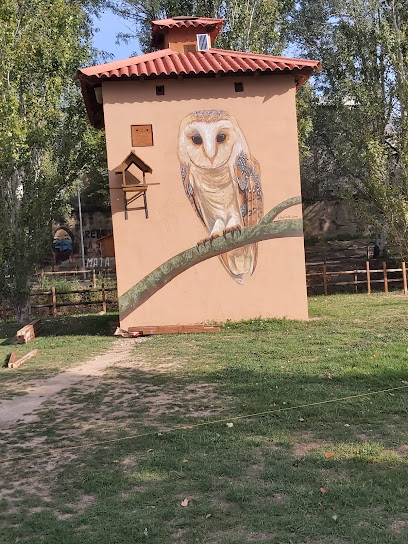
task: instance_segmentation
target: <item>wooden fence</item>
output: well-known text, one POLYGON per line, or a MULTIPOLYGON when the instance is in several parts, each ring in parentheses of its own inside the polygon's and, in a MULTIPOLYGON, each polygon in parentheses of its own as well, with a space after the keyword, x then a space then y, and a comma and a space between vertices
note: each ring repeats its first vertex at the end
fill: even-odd
MULTIPOLYGON (((114 305, 114 309, 117 310, 117 299, 116 295, 113 299, 108 299, 107 293, 117 292, 117 287, 106 287, 103 283, 100 288, 92 288, 64 291, 58 291, 52 286, 51 290, 43 291, 37 290, 30 293, 31 310, 35 315, 37 310, 48 310, 49 315, 58 316, 58 308, 75 307, 80 310, 87 306, 99 307, 99 311, 106 313, 108 305, 114 305), (76 295, 78 300, 72 301, 70 299, 76 295), (32 301, 38 301, 34 305, 32 301)), ((2 309, 2 319, 6 320, 12 309, 7 307, 3 300, 2 309)))
MULTIPOLYGON (((383 261, 381 269, 374 269, 370 268, 370 262, 366 261, 366 265, 364 269, 347 270, 328 270, 328 263, 321 263, 322 268, 319 272, 306 272, 308 290, 319 288, 323 288, 323 295, 329 295, 329 289, 338 286, 349 287, 353 287, 355 292, 359 291, 359 286, 364 285, 364 291, 371 293, 373 284, 383 284, 383 291, 388 294, 390 284, 397 283, 402 284, 403 293, 408 295, 406 267, 406 262, 401 263, 401 268, 387 268, 387 263, 383 261), (329 281, 332 279, 336 280, 341 276, 353 276, 352 281, 329 281), (324 283, 315 283, 313 280, 321 277, 324 283), (393 277, 388 276, 392 273, 393 277), (398 277, 394 277, 397 273, 398 277)), ((336 292, 336 289, 331 289, 332 292, 336 292)), ((313 263, 314 266, 319 263, 313 263)))
MULTIPOLYGON (((339 291, 336 287, 351 288, 355 291, 371 293, 372 288, 382 284, 381 290, 388 294, 390 285, 400 283, 404 294, 408 294, 406 263, 401 263, 401 268, 387 267, 387 263, 383 261, 381 269, 370 268, 370 262, 366 261, 365 268, 350 270, 329 270, 330 263, 309 263, 307 268, 320 266, 320 271, 307 272, 306 276, 309 295, 318 293, 311 293, 311 291, 322 291, 325 296, 339 291), (338 281, 341 276, 352 277, 351 281, 338 281), (322 282, 316 281, 322 278, 322 282)), ((117 310, 117 287, 106 287, 103 283, 100 288, 89 288, 73 290, 57 291, 54 286, 49 290, 33 290, 30 295, 31 307, 33 314, 44 311, 53 316, 57 316, 59 308, 67 308, 71 307, 81 311, 88 307, 92 307, 99 311, 106 312, 109 304, 113 310, 117 310), (107 293, 115 293, 114 297, 108 298, 107 293), (71 300, 76 296, 77 300, 71 300)), ((10 317, 12 310, 3 302, 1 306, 1 316, 4 321, 10 317)), ((95 275, 93 279, 95 284, 95 275)))
POLYGON ((78 276, 82 276, 82 279, 92 281, 94 289, 96 288, 97 280, 97 275, 99 278, 102 274, 104 278, 116 279, 116 273, 113 271, 98 271, 98 274, 94 269, 78 270, 80 269, 76 270, 45 271, 35 273, 34 276, 39 284, 46 277, 62 277, 65 279, 69 278, 70 279, 75 278, 76 280, 78 276))

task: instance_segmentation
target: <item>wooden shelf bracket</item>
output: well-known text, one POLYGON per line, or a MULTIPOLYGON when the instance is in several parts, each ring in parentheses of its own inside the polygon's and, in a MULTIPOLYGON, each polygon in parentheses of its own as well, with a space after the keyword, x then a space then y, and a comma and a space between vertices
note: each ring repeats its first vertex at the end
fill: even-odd
POLYGON ((123 190, 124 202, 125 219, 128 220, 128 205, 140 198, 143 197, 144 205, 131 209, 138 210, 145 210, 145 216, 147 220, 149 216, 146 191, 147 189, 143 190, 139 190, 135 189, 136 194, 129 198, 127 198, 127 190, 123 190))

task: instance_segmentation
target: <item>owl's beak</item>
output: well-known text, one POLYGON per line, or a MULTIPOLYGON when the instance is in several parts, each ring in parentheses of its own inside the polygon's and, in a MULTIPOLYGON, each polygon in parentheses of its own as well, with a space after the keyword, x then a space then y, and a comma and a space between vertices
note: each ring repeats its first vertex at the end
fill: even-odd
POLYGON ((205 144, 205 153, 211 164, 212 165, 213 165, 217 151, 216 143, 211 140, 205 144))

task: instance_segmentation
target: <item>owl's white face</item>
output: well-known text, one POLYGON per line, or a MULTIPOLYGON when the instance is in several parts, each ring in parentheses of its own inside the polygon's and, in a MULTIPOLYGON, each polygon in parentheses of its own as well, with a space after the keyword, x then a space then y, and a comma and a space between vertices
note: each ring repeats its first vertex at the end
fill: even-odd
POLYGON ((223 119, 213 122, 193 121, 185 125, 181 130, 179 146, 195 166, 204 169, 209 169, 218 168, 225 165, 229 161, 235 145, 240 136, 237 132, 237 127, 229 119, 223 119))

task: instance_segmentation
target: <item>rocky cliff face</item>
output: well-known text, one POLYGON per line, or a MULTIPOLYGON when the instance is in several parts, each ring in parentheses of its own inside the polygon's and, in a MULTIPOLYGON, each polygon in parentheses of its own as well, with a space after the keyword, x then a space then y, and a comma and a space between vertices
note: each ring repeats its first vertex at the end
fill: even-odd
POLYGON ((364 236, 364 233, 359 232, 358 226, 353 221, 353 216, 349 204, 343 201, 320 201, 304 208, 303 213, 305 238, 308 239, 312 238, 327 239, 339 237, 343 239, 347 237, 353 238, 360 235, 364 236))

